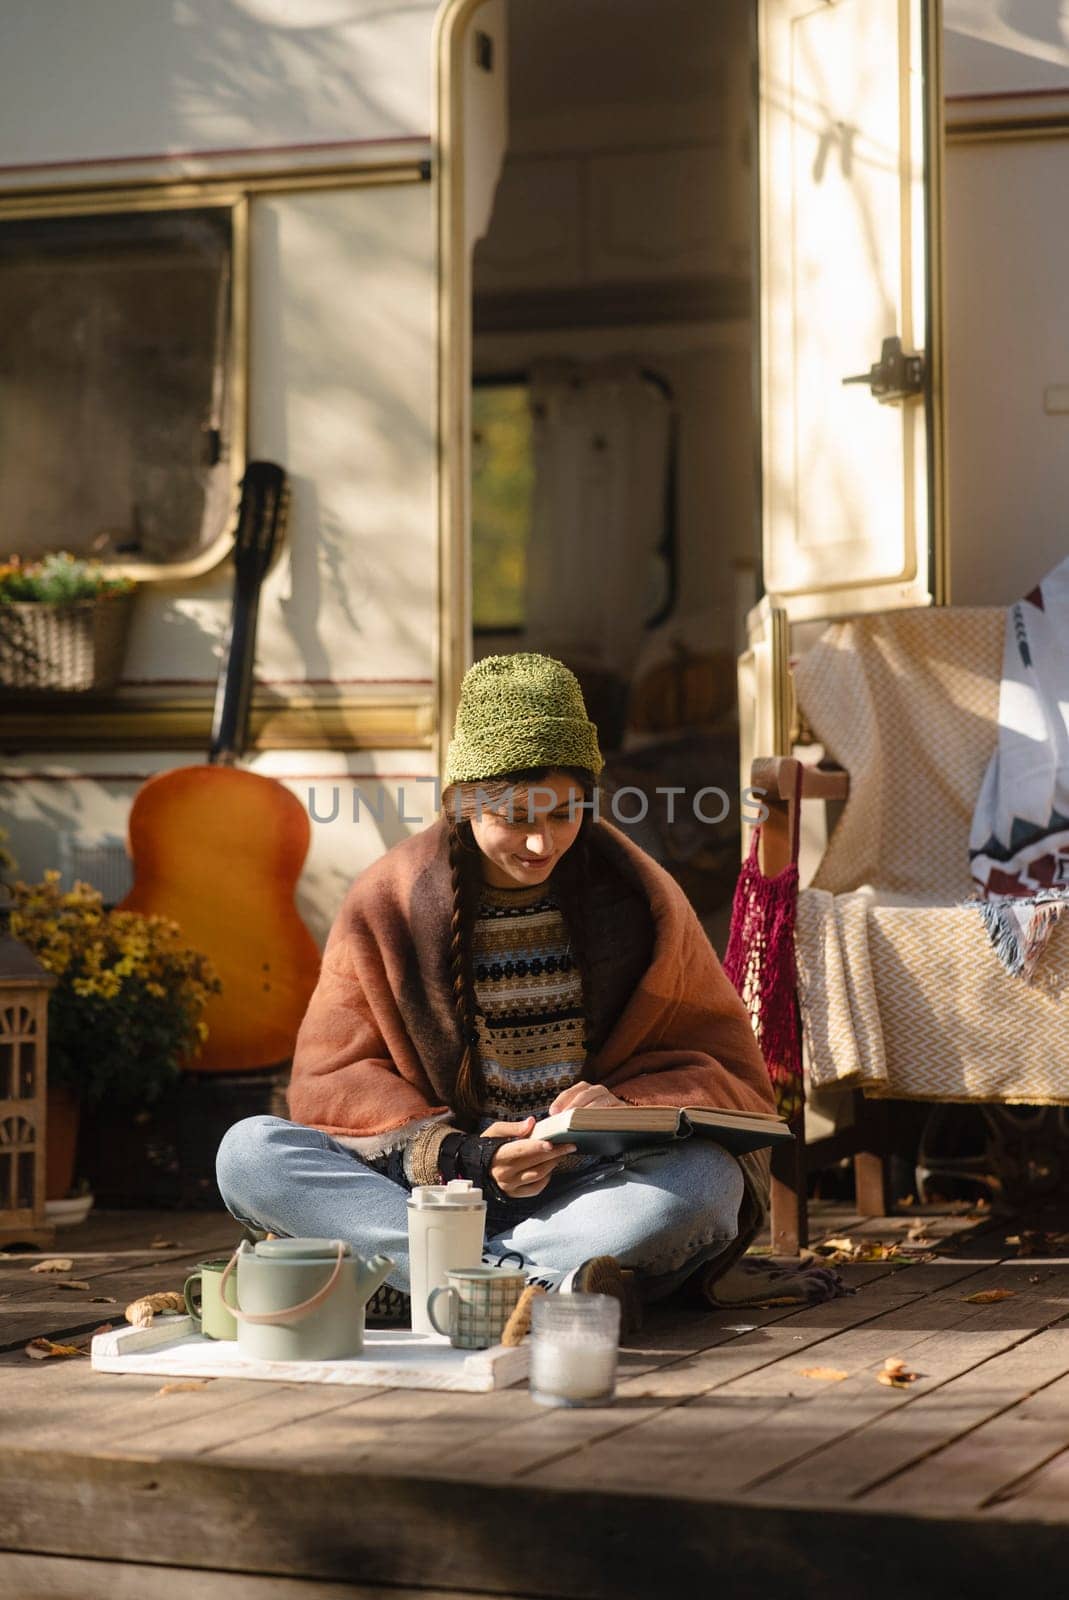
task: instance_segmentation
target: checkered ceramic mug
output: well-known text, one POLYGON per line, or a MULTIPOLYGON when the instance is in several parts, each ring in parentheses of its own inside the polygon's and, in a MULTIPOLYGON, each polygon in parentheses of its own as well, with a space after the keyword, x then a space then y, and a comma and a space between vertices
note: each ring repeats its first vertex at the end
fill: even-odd
POLYGON ((525 1286, 524 1272, 502 1267, 477 1266, 449 1270, 446 1275, 447 1283, 432 1290, 428 1299, 428 1317, 436 1331, 448 1337, 455 1348, 482 1349, 498 1344, 505 1325, 525 1286), (447 1306, 445 1326, 438 1318, 438 1306, 444 1300, 447 1306))

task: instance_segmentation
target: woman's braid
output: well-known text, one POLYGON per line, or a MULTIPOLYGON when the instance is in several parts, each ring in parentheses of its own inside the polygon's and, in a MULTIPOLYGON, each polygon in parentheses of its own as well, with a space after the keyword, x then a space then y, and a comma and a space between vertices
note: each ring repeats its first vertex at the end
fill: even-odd
POLYGON ((573 960, 580 978, 584 1021, 584 1047, 588 1053, 591 1048, 591 998, 589 972, 589 932, 588 911, 591 879, 590 848, 589 838, 591 819, 588 813, 584 817, 579 833, 561 865, 561 908, 567 926, 573 960))
MULTIPOLYGON (((462 1047, 454 1095, 455 1110, 473 1114, 480 1109, 485 1094, 478 1037, 471 932, 476 909, 473 891, 473 871, 478 869, 477 849, 472 845, 466 847, 457 824, 451 818, 448 822, 448 845, 452 887, 452 913, 450 927, 450 960, 456 1018, 462 1047)), ((462 824, 466 831, 471 832, 467 824, 462 824)))

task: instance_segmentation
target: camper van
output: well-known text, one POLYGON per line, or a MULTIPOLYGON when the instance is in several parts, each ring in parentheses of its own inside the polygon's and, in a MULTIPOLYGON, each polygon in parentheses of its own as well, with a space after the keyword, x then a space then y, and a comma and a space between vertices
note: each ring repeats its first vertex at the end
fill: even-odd
POLYGON ((1007 604, 1065 554, 1069 470, 1069 327, 1062 260, 1069 97, 1069 28, 1053 0, 484 0, 43 0, 6 16, 0 78, 1 555, 67 550, 137 579, 118 683, 102 692, 4 692, 0 705, 2 825, 23 879, 54 868, 120 902, 131 886, 126 827, 134 797, 155 774, 209 761, 215 699, 229 667, 240 490, 249 462, 281 465, 289 490, 258 595, 255 665, 232 759, 288 789, 311 821, 297 907, 319 945, 350 881, 385 849, 436 815, 439 775, 464 670, 477 657, 521 649, 545 650, 573 667, 601 733, 612 815, 682 881, 721 948, 744 829, 749 756, 787 751, 793 734, 787 665, 831 616, 900 607, 1007 604))

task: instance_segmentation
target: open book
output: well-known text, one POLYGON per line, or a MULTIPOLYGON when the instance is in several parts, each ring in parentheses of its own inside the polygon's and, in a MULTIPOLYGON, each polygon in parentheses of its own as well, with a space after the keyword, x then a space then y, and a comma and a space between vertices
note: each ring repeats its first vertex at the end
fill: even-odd
POLYGON ((558 1143, 574 1143, 583 1153, 614 1154, 627 1149, 685 1138, 695 1134, 709 1137, 736 1155, 792 1139, 786 1120, 774 1113, 696 1108, 605 1106, 574 1108, 548 1117, 537 1123, 528 1137, 558 1143))

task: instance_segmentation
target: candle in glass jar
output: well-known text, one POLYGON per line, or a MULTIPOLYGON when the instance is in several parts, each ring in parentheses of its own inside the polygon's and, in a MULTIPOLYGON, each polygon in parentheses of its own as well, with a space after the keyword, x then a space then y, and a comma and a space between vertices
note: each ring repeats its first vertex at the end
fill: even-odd
POLYGON ((615 1345, 580 1343, 557 1340, 545 1340, 533 1348, 530 1381, 532 1388, 542 1395, 556 1396, 563 1400, 590 1400, 611 1395, 614 1389, 617 1354, 615 1345))
POLYGON ((532 1309, 530 1389, 534 1401, 549 1406, 578 1406, 605 1403, 614 1395, 620 1312, 619 1301, 605 1295, 567 1294, 538 1298, 532 1309))

